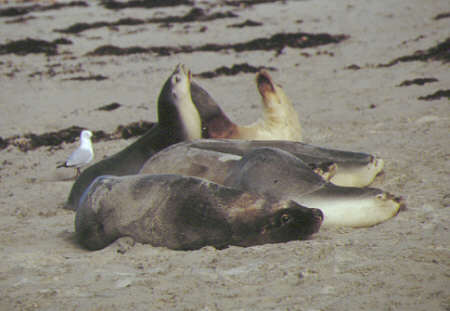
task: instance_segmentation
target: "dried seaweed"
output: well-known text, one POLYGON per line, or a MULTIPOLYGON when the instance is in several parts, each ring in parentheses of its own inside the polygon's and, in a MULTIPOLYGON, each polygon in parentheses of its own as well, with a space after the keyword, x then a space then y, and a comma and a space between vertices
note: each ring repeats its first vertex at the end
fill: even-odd
POLYGON ((276 69, 272 67, 268 67, 262 66, 256 67, 252 66, 247 63, 243 63, 239 64, 234 64, 231 68, 223 66, 216 69, 217 70, 204 72, 197 74, 193 75, 195 76, 203 78, 214 78, 220 76, 233 76, 242 73, 256 73, 260 71, 262 69, 270 70, 271 71, 275 71, 276 69))
POLYGON ((83 1, 73 1, 68 3, 54 3, 50 5, 40 5, 38 4, 29 6, 19 7, 11 7, 0 9, 0 17, 9 17, 20 16, 25 15, 31 12, 42 11, 57 10, 69 7, 86 7, 89 5, 83 1))
POLYGON ((390 67, 400 62, 422 61, 437 60, 441 61, 445 63, 450 62, 450 38, 448 38, 443 42, 439 43, 435 46, 430 48, 425 51, 420 50, 411 55, 404 56, 397 58, 386 64, 380 64, 376 66, 380 67, 390 67))
POLYGON ((427 83, 437 82, 439 80, 435 78, 418 78, 416 79, 410 80, 406 80, 402 82, 402 83, 398 85, 400 87, 414 85, 421 85, 421 86, 427 83))
POLYGON ((22 40, 12 41, 5 44, 0 44, 0 55, 9 54, 14 54, 22 56, 29 54, 44 54, 48 56, 53 56, 58 54, 58 45, 65 44, 71 44, 73 43, 69 40, 62 38, 51 41, 42 40, 38 39, 27 38, 22 40))
POLYGON ((236 28, 253 27, 257 27, 263 25, 263 23, 254 21, 252 20, 247 19, 247 20, 241 23, 233 24, 226 27, 231 28, 236 28))
MULTIPOLYGON (((55 132, 51 132, 40 134, 29 133, 22 136, 16 135, 5 139, 0 136, 0 151, 6 148, 10 145, 15 146, 24 152, 36 149, 44 146, 51 147, 55 147, 65 143, 74 143, 80 135, 83 128, 78 126, 71 126, 71 127, 55 132)), ((155 123, 143 121, 139 121, 124 126, 122 125, 118 126, 116 130, 112 133, 107 133, 101 130, 93 131, 93 135, 92 142, 115 140, 118 139, 127 139, 133 137, 142 135, 153 127, 155 123)))
POLYGON ((108 9, 117 10, 129 8, 145 8, 147 9, 165 7, 170 7, 184 5, 191 5, 194 3, 189 0, 134 0, 125 2, 121 2, 113 0, 102 0, 101 5, 108 9))
POLYGON ((77 23, 63 29, 57 29, 53 31, 62 33, 73 34, 77 34, 87 30, 105 27, 114 27, 121 26, 138 25, 156 23, 166 24, 175 23, 201 22, 227 18, 235 18, 239 16, 231 12, 224 12, 226 13, 219 12, 212 14, 207 14, 203 9, 194 7, 188 13, 183 16, 171 16, 159 18, 142 19, 126 18, 113 22, 107 22, 103 21, 91 23, 77 23))
POLYGON ((237 52, 253 51, 262 50, 269 51, 273 50, 279 52, 286 47, 295 48, 304 48, 318 46, 333 43, 338 43, 348 38, 348 35, 332 35, 325 33, 314 34, 299 32, 301 33, 281 33, 273 35, 268 38, 259 38, 247 42, 231 44, 207 44, 197 47, 188 46, 172 47, 167 46, 159 47, 142 47, 136 46, 124 48, 110 45, 102 46, 86 54, 91 56, 117 55, 117 56, 141 53, 152 53, 161 56, 167 56, 180 53, 207 52, 215 52, 227 50, 233 50, 237 52))
POLYGON ((102 111, 112 111, 117 109, 122 106, 118 103, 114 102, 115 103, 108 104, 100 107, 95 110, 102 111))
POLYGON ((426 96, 422 96, 417 99, 421 100, 425 100, 427 101, 434 100, 438 100, 442 98, 445 98, 450 99, 450 89, 446 90, 439 90, 432 94, 426 96))

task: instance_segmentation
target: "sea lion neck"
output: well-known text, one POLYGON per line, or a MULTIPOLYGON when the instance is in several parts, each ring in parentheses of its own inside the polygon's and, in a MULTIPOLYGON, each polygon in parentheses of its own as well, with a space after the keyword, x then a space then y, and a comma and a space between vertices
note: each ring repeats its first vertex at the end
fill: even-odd
POLYGON ((190 80, 190 72, 180 64, 165 83, 159 96, 158 103, 158 120, 159 124, 163 130, 167 131, 167 139, 175 141, 188 140, 192 140, 201 138, 201 121, 199 113, 193 102, 191 97, 190 80))
POLYGON ((202 138, 214 138, 231 137, 236 130, 236 126, 227 116, 206 90, 205 90, 199 85, 194 80, 191 84, 191 93, 192 99, 200 115, 202 122, 202 138))

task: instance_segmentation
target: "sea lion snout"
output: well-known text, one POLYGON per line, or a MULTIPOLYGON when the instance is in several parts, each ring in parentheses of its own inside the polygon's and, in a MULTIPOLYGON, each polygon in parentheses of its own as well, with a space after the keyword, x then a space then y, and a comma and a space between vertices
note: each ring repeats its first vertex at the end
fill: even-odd
POLYGON ((275 93, 275 88, 272 82, 270 75, 265 70, 261 70, 257 75, 256 77, 256 81, 258 89, 261 95, 261 96, 265 97, 267 93, 275 93))
POLYGON ((312 211, 313 216, 317 221, 322 222, 324 220, 324 216, 323 212, 319 209, 313 208, 311 208, 311 213, 312 211))

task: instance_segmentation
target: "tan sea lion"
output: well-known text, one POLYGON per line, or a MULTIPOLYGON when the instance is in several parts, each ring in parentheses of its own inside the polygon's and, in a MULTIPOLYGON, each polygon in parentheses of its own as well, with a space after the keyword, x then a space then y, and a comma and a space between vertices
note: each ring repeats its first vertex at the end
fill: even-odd
POLYGON ((280 200, 293 200, 302 205, 312 208, 319 208, 324 214, 323 226, 338 226, 365 227, 374 225, 384 221, 396 215, 404 203, 401 199, 381 190, 373 188, 341 187, 325 181, 304 162, 293 154, 280 149, 263 147, 255 148, 239 155, 234 153, 221 152, 201 146, 203 142, 182 143, 169 147, 155 155, 147 161, 139 173, 144 174, 156 174, 167 173, 201 177, 229 187, 280 200))
POLYGON ((306 208, 290 200, 276 200, 259 196, 219 185, 203 179, 178 175, 133 175, 121 177, 105 176, 98 177, 87 190, 80 201, 80 205, 76 212, 75 225, 76 234, 80 243, 85 247, 92 250, 101 249, 121 237, 128 236, 138 242, 180 250, 196 249, 209 245, 219 248, 223 248, 229 245, 248 246, 269 243, 285 242, 305 238, 318 231, 323 217, 321 210, 306 208))
POLYGON ((158 100, 158 123, 149 131, 125 149, 107 158, 92 165, 83 171, 73 185, 67 201, 65 208, 73 210, 77 208, 80 197, 92 181, 97 177, 101 175, 110 175, 119 176, 137 173, 148 158, 155 153, 172 144, 185 140, 191 140, 201 138, 201 122, 199 114, 192 101, 190 88, 191 74, 189 70, 183 65, 178 65, 172 74, 167 80, 161 90, 158 100))
POLYGON ((280 86, 274 83, 267 71, 263 70, 256 75, 256 82, 258 90, 262 98, 263 112, 263 117, 251 125, 245 126, 238 125, 232 122, 206 91, 199 92, 193 97, 202 119, 203 138, 223 138, 253 140, 283 140, 302 141, 301 125, 298 118, 298 114, 289 99, 280 86), (196 96, 202 97, 204 100, 195 100, 196 96))

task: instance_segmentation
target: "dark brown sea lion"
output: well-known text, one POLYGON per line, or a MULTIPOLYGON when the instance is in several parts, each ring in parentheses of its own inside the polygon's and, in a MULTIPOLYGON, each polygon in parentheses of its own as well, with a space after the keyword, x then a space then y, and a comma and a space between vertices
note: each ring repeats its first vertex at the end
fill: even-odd
POLYGON ((121 177, 105 176, 98 177, 87 190, 82 199, 76 213, 75 228, 79 242, 85 247, 92 250, 101 249, 120 237, 129 236, 138 242, 180 250, 197 249, 208 245, 223 248, 229 245, 248 246, 269 243, 285 242, 305 238, 318 231, 323 217, 321 210, 307 208, 289 200, 274 200, 216 184, 204 179, 175 175, 133 175, 121 177))
POLYGON ((374 225, 384 221, 394 216, 404 204, 401 199, 379 189, 372 188, 340 187, 326 181, 313 171, 300 157, 280 149, 263 147, 251 149, 240 155, 234 153, 220 152, 207 148, 199 141, 189 143, 181 143, 165 149, 148 160, 141 170, 139 174, 153 174, 170 173, 201 177, 226 186, 261 195, 265 197, 281 200, 293 200, 300 204, 308 207, 321 209, 324 214, 324 226, 338 226, 365 227, 374 225))
POLYGON ((97 177, 101 175, 107 175, 122 176, 137 173, 148 158, 155 153, 175 143, 185 140, 191 140, 201 138, 201 121, 197 110, 192 101, 191 94, 191 73, 184 65, 178 65, 172 74, 167 80, 162 88, 158 100, 158 123, 142 137, 123 150, 107 158, 92 165, 83 171, 72 187, 65 208, 75 210, 83 193, 92 181, 97 177))
POLYGON ((193 141, 190 145, 198 149, 209 150, 242 156, 255 148, 265 147, 269 147, 281 149, 293 154, 304 161, 320 175, 325 179, 330 181, 335 184, 341 186, 363 187, 369 185, 374 179, 383 169, 384 165, 384 161, 376 156, 365 153, 340 150, 325 148, 299 142, 271 140, 267 141, 252 141, 217 139, 209 139, 207 140, 199 140, 193 141))
POLYGON ((263 112, 263 117, 251 125, 245 126, 238 125, 232 122, 206 91, 199 92, 192 96, 201 116, 203 124, 203 138, 223 138, 253 140, 283 140, 302 141, 301 125, 298 118, 298 114, 289 99, 280 86, 274 83, 267 71, 263 70, 256 75, 256 82, 258 90, 262 98, 263 112), (195 100, 196 96, 201 97, 202 100, 195 100))

